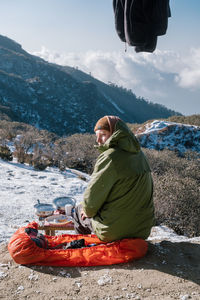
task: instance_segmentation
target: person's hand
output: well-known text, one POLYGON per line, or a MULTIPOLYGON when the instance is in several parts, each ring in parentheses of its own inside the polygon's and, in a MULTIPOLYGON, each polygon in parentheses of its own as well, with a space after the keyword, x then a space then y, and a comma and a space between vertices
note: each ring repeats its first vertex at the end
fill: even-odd
POLYGON ((81 212, 81 219, 84 220, 88 217, 87 216, 83 210, 81 212))

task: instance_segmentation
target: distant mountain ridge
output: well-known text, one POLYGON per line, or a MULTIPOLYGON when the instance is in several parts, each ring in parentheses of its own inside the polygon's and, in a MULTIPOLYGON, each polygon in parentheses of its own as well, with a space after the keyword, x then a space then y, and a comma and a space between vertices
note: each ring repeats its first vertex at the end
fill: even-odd
POLYGON ((138 98, 130 91, 116 86, 112 84, 106 84, 81 71, 73 68, 61 66, 49 63, 38 57, 30 54, 23 50, 21 45, 10 39, 0 35, 0 118, 8 118, 12 121, 24 122, 40 129, 45 129, 62 136, 77 133, 92 132, 96 120, 104 115, 117 115, 126 122, 133 123, 141 123, 149 119, 162 118, 166 118, 173 115, 182 115, 161 105, 150 103, 143 99, 138 98))

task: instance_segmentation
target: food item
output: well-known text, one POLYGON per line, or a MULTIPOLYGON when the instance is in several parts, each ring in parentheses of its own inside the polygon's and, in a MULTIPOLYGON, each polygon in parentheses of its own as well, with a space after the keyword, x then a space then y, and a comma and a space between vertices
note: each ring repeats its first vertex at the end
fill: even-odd
POLYGON ((63 219, 58 219, 58 222, 62 223, 67 222, 67 219, 65 218, 61 218, 63 219))
POLYGON ((47 218, 46 217, 46 221, 50 224, 64 224, 69 223, 68 218, 67 220, 66 216, 62 215, 55 215, 51 216, 47 218))

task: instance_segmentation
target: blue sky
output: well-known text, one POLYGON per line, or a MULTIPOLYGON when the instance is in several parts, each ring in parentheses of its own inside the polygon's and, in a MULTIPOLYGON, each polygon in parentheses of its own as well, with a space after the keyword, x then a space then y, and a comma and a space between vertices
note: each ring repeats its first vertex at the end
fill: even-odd
POLYGON ((72 66, 77 66, 82 70, 105 82, 112 82, 130 89, 136 94, 155 103, 159 103, 187 115, 200 113, 200 37, 199 33, 200 23, 200 0, 171 0, 170 4, 172 16, 169 20, 168 29, 166 35, 158 37, 157 50, 152 54, 142 53, 136 54, 133 47, 128 47, 128 51, 125 53, 123 44, 118 37, 114 25, 114 17, 111 0, 0 0, 0 33, 20 43, 25 50, 40 56, 49 61, 72 66))

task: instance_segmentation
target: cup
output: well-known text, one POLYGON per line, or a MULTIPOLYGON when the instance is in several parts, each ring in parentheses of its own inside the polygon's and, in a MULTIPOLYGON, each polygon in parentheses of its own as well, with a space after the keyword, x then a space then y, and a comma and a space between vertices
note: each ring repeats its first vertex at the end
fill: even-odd
POLYGON ((72 213, 73 205, 69 204, 66 204, 65 207, 65 214, 68 216, 72 216, 72 213))

